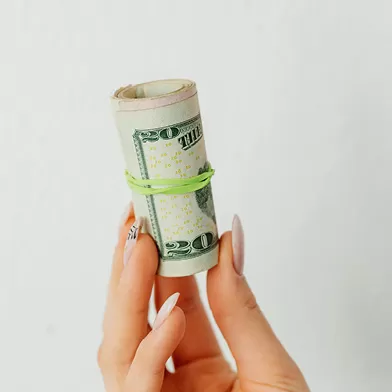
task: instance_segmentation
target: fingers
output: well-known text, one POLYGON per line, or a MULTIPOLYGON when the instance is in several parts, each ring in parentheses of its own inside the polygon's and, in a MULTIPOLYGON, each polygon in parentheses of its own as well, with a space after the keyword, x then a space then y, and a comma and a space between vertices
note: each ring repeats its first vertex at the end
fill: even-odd
POLYGON ((112 309, 111 305, 114 301, 114 298, 118 285, 124 266, 123 260, 124 254, 124 248, 129 228, 135 219, 134 209, 133 206, 133 202, 130 202, 126 207, 121 217, 118 229, 118 241, 115 248, 113 256, 110 280, 109 279, 108 294, 105 309, 105 314, 103 322, 103 330, 106 330, 106 326, 110 318, 108 314, 112 309))
POLYGON ((244 243, 242 227, 238 217, 233 220, 233 233, 227 232, 221 237, 219 261, 218 266, 209 271, 207 281, 209 302, 217 323, 229 345, 237 364, 240 377, 256 380, 263 378, 263 372, 270 374, 271 367, 279 370, 283 366, 290 366, 294 364, 276 337, 270 326, 260 310, 253 294, 242 274, 244 261, 243 256, 244 243))
POLYGON ((178 292, 167 299, 158 314, 152 330, 140 344, 129 372, 126 381, 126 388, 123 390, 129 390, 141 392, 156 392, 161 391, 162 384, 165 372, 165 367, 166 363, 181 340, 184 334, 185 328, 185 316, 181 309, 175 306, 178 298, 178 292))
POLYGON ((130 202, 126 207, 121 217, 118 230, 118 242, 115 249, 113 259, 112 267, 111 276, 109 284, 109 296, 111 296, 117 287, 124 267, 123 259, 125 243, 126 241, 128 232, 130 227, 133 223, 135 219, 135 215, 134 211, 133 202, 130 202))
POLYGON ((141 220, 137 219, 132 226, 126 248, 123 255, 117 263, 125 264, 118 279, 118 284, 114 291, 112 300, 107 312, 101 354, 112 366, 121 372, 127 371, 133 359, 138 346, 147 334, 147 323, 148 307, 158 262, 158 255, 156 247, 151 237, 145 234, 139 234, 141 227, 141 220))
POLYGON ((203 358, 210 358, 222 355, 213 331, 200 298, 197 285, 195 278, 191 276, 180 278, 168 278, 157 276, 155 280, 155 293, 156 307, 159 308, 170 294, 177 291, 181 294, 179 298, 178 305, 183 311, 185 315, 187 324, 186 330, 183 338, 173 354, 173 361, 176 368, 180 367, 203 358))

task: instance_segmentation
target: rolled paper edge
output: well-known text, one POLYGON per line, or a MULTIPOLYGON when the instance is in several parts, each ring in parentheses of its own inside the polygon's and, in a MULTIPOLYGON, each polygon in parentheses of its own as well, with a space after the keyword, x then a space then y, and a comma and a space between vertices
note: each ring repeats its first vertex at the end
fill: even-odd
POLYGON ((115 111, 135 111, 152 109, 171 105, 182 101, 191 97, 197 93, 197 90, 195 82, 185 79, 167 79, 165 80, 158 80, 151 82, 143 83, 135 85, 131 84, 120 88, 115 91, 111 98, 115 111), (166 94, 145 98, 125 98, 121 96, 122 92, 132 87, 134 88, 145 84, 160 83, 173 82, 183 83, 185 85, 180 89, 166 94))

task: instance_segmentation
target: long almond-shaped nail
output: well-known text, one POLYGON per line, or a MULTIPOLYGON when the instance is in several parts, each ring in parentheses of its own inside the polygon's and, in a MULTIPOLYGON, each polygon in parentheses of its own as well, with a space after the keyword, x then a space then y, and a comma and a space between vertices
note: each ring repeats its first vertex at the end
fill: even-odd
POLYGON ((124 265, 127 263, 131 256, 134 247, 137 241, 137 239, 143 223, 143 221, 142 217, 138 217, 131 227, 128 233, 127 239, 125 244, 124 253, 124 265))
POLYGON ((128 203, 124 210, 124 211, 121 216, 119 225, 118 229, 120 233, 122 229, 125 224, 133 212, 133 203, 132 201, 128 203))
POLYGON ((233 257, 233 261, 234 267, 236 271, 239 275, 243 275, 244 265, 244 234, 242 224, 240 219, 238 215, 235 215, 233 219, 232 228, 232 239, 233 257))
POLYGON ((160 309, 157 315, 153 325, 153 330, 157 330, 166 320, 169 316, 173 310, 177 302, 180 295, 181 294, 177 292, 170 296, 165 302, 160 309))

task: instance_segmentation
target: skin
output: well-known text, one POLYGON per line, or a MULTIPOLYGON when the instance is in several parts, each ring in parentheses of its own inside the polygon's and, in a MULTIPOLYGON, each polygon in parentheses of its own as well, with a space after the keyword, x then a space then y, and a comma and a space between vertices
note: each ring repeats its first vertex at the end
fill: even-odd
POLYGON ((124 267, 124 249, 127 233, 135 219, 132 211, 120 228, 118 243, 115 250, 103 327, 103 339, 97 356, 107 392, 282 392, 307 392, 309 389, 299 369, 278 340, 261 311, 244 277, 236 272, 233 264, 232 233, 227 231, 220 239, 219 264, 208 272, 207 285, 209 304, 217 324, 228 344, 236 362, 238 373, 233 372, 222 354, 200 299, 195 277, 173 278, 157 277, 158 253, 153 240, 146 234, 140 235, 128 261, 124 267), (177 305, 158 329, 152 331, 147 320, 150 295, 155 284, 155 307, 159 309, 168 297, 176 292, 181 293, 177 305), (173 357, 175 372, 171 373, 166 370, 166 361, 173 357))

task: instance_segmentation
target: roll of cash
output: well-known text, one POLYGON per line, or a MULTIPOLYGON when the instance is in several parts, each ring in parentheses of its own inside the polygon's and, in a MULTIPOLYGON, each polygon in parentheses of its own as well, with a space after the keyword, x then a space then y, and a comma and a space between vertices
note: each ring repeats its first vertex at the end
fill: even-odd
POLYGON ((143 231, 147 232, 155 239, 160 255, 158 274, 165 276, 187 276, 206 270, 217 264, 218 258, 218 237, 211 185, 208 180, 203 180, 203 174, 212 171, 206 155, 205 143, 195 82, 187 80, 162 80, 124 87, 117 90, 112 97, 111 102, 125 160, 126 170, 131 180, 136 184, 132 191, 136 217, 143 217, 143 231), (176 188, 175 181, 185 186, 176 188), (156 194, 148 194, 153 188, 156 194), (155 183, 159 185, 142 185, 155 183), (194 188, 198 190, 183 191, 194 188))

